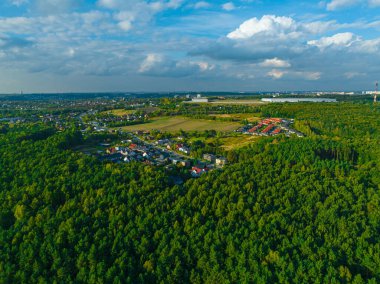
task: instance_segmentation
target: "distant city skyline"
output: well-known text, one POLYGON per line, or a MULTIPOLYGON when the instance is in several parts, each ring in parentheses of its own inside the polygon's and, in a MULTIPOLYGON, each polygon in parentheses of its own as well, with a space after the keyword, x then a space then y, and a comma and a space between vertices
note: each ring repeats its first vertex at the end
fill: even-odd
POLYGON ((347 91, 374 90, 376 81, 380 80, 380 0, 280 1, 252 0, 214 1, 158 0, 151 1, 127 0, 5 0, 0 2, 0 93, 111 92, 242 91, 250 92, 286 90, 323 91, 328 90, 347 91))

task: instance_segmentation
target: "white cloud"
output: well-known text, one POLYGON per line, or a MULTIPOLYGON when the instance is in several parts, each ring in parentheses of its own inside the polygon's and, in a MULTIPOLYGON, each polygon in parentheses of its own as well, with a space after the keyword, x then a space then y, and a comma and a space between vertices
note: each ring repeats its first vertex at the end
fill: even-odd
POLYGON ((272 59, 267 59, 262 62, 263 63, 258 64, 263 67, 286 68, 291 67, 291 64, 288 62, 284 60, 279 59, 276 57, 272 59))
POLYGON ((180 7, 183 3, 183 0, 170 0, 170 1, 166 3, 166 7, 172 9, 176 9, 180 7))
POLYGON ((244 22, 235 30, 229 33, 227 37, 231 39, 248 39, 257 36, 262 35, 266 38, 271 37, 275 37, 285 39, 296 39, 302 37, 306 37, 312 34, 320 34, 330 30, 340 28, 340 25, 335 22, 337 21, 319 21, 302 23, 304 22, 296 22, 293 18, 289 17, 270 15, 265 15, 260 19, 254 17, 244 22))
POLYGON ((378 54, 380 51, 380 38, 374 38, 376 39, 366 40, 361 40, 359 41, 353 46, 352 51, 355 52, 371 54, 378 54))
POLYGON ((198 1, 200 2, 195 3, 193 7, 196 9, 198 9, 207 8, 211 6, 211 4, 207 2, 203 1, 198 1))
POLYGON ((284 34, 288 34, 288 35, 297 31, 297 24, 292 18, 288 17, 279 17, 272 15, 264 15, 261 19, 253 18, 246 21, 241 24, 238 29, 237 29, 226 36, 231 39, 247 39, 252 37, 258 34, 275 35, 284 34))
POLYGON ((123 21, 122 21, 118 23, 118 25, 120 28, 121 29, 124 31, 128 31, 132 29, 132 22, 127 20, 123 21))
POLYGON ((360 3, 360 0, 333 0, 327 4, 327 10, 332 11, 337 10, 343 8, 349 7, 357 4, 360 3))
POLYGON ((123 11, 114 15, 114 18, 118 21, 118 26, 124 31, 128 31, 132 29, 133 22, 135 19, 135 14, 131 12, 127 11, 123 11))
POLYGON ((337 21, 316 21, 314 22, 306 23, 302 25, 305 31, 306 31, 313 34, 320 34, 330 30, 338 28, 340 26, 335 22, 337 21))
POLYGON ((328 47, 347 47, 351 46, 354 42, 358 41, 359 39, 357 36, 352 33, 348 32, 344 33, 339 33, 334 35, 330 37, 324 37, 318 40, 312 40, 307 42, 308 45, 316 46, 322 50, 328 47))
POLYGON ((224 3, 222 6, 222 9, 227 11, 231 11, 236 9, 236 8, 233 2, 226 2, 228 3, 224 3))
POLYGON ((154 2, 138 0, 98 0, 97 4, 101 7, 114 10, 119 10, 132 11, 137 9, 139 10, 142 8, 158 12, 165 9, 175 9, 179 8, 182 4, 184 0, 154 1, 154 2))
POLYGON ((162 11, 169 9, 175 9, 179 8, 182 4, 184 0, 154 1, 155 2, 136 0, 98 0, 97 5, 103 8, 109 9, 115 13, 114 18, 119 21, 118 25, 120 29, 124 31, 128 31, 135 27, 139 24, 145 24, 149 22, 156 14, 162 11))
POLYGON ((286 73, 286 72, 274 69, 270 71, 267 74, 268 77, 272 77, 274 79, 281 79, 286 73))
POLYGON ((185 77, 191 75, 202 74, 206 73, 215 69, 215 65, 209 63, 205 61, 190 61, 186 59, 176 60, 172 59, 164 54, 150 53, 145 58, 141 63, 139 67, 138 72, 143 75, 151 76, 168 77, 185 77))
POLYGON ((195 62, 192 64, 196 64, 202 72, 207 71, 213 70, 215 67, 215 65, 207 63, 209 62, 195 62))
POLYGON ((159 54, 148 54, 141 64, 139 70, 140 73, 143 73, 149 71, 158 63, 159 63, 163 62, 163 56, 159 54))

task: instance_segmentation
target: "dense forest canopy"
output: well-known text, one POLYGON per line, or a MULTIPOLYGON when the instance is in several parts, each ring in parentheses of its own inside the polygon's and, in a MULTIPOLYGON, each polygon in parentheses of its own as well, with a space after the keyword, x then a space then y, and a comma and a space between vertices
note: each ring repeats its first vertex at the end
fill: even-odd
POLYGON ((171 185, 167 173, 161 168, 138 163, 122 164, 103 162, 70 149, 82 141, 82 134, 74 127, 58 133, 54 128, 38 123, 0 126, 0 283, 49 283, 190 283, 286 283, 293 282, 316 283, 376 283, 380 281, 380 118, 380 107, 368 104, 352 103, 334 104, 276 104, 253 108, 264 116, 296 118, 295 126, 306 134, 305 138, 279 136, 264 138, 243 148, 229 152, 230 165, 179 185, 171 185))

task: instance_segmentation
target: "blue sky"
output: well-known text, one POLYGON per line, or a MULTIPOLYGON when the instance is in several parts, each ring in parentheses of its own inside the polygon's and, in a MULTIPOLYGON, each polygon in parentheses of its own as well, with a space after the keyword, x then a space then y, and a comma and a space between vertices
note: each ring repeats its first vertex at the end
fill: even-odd
POLYGON ((0 5, 0 92, 33 92, 132 91, 268 91, 291 90, 371 90, 380 76, 380 0, 276 1, 254 0, 216 1, 158 0, 151 1, 133 0, 1 0, 0 5))

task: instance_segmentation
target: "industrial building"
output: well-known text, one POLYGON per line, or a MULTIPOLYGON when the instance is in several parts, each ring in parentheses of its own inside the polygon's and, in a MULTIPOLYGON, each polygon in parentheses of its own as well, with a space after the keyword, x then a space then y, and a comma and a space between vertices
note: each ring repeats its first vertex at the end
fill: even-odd
POLYGON ((201 103, 208 103, 209 101, 209 99, 205 97, 201 97, 203 96, 200 94, 199 94, 194 98, 193 97, 192 102, 201 103))
POLYGON ((333 102, 337 102, 337 100, 336 99, 318 98, 262 98, 261 100, 264 102, 281 103, 292 102, 290 103, 305 102, 328 102, 332 103, 333 102))

